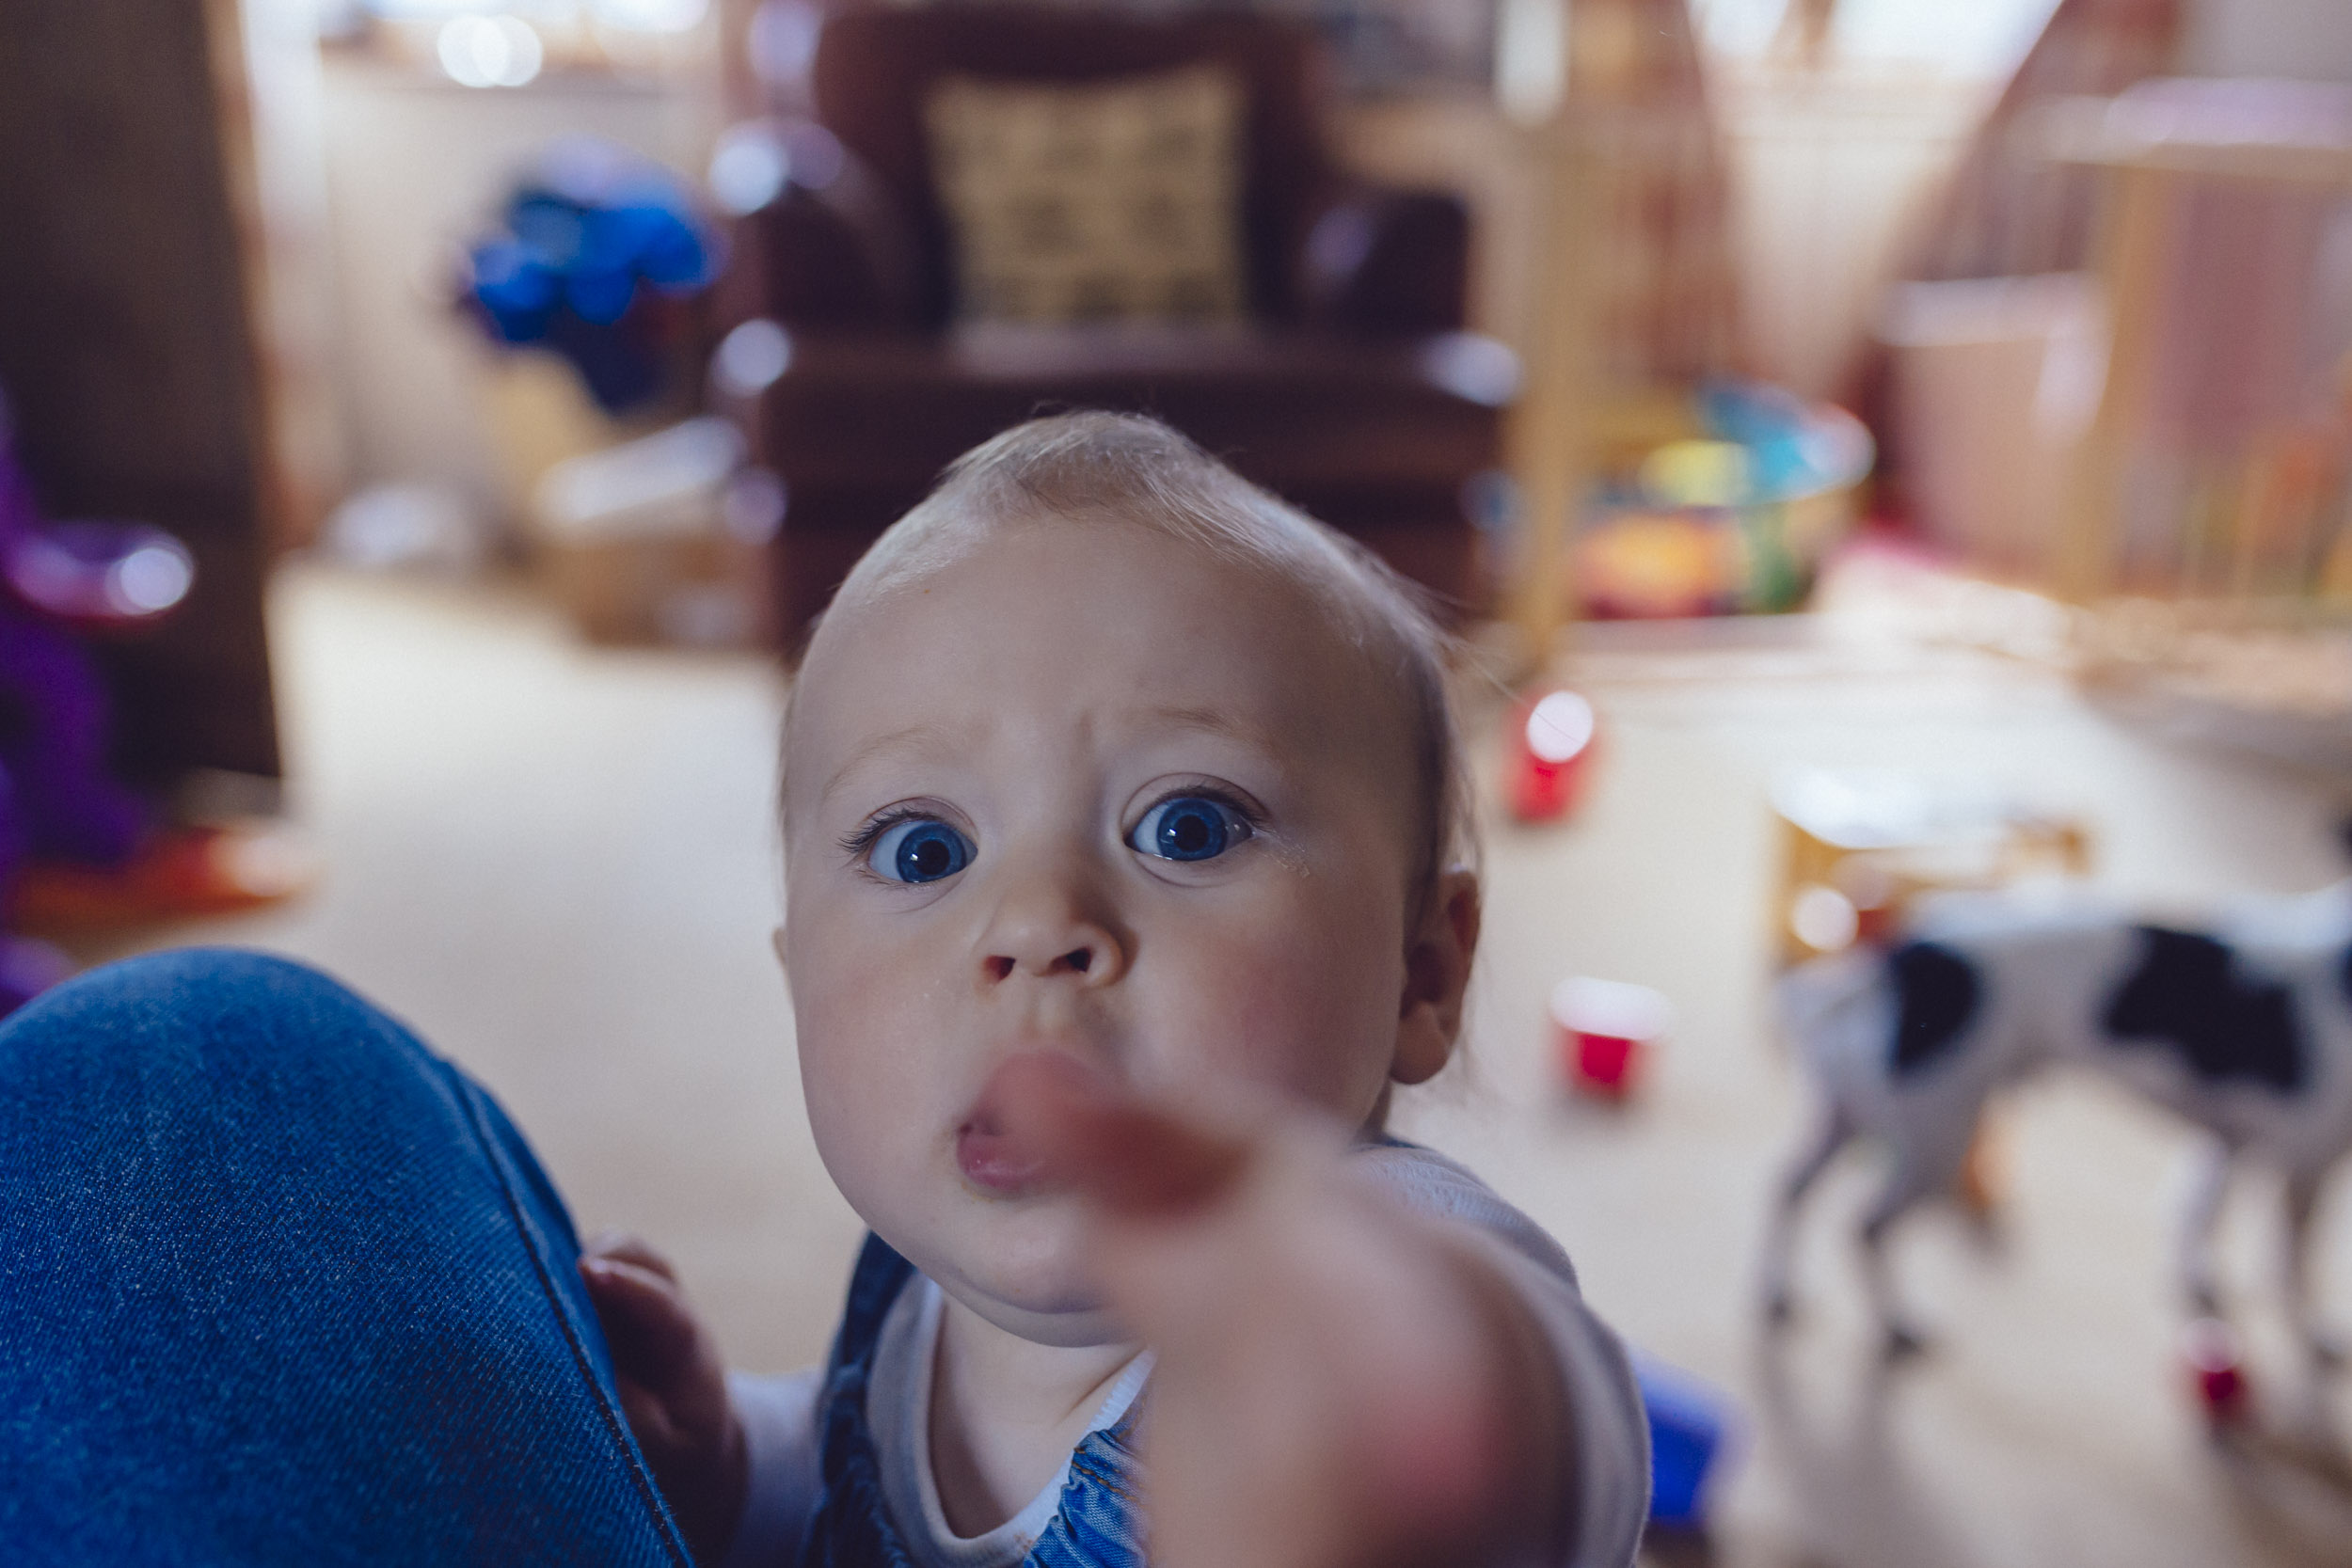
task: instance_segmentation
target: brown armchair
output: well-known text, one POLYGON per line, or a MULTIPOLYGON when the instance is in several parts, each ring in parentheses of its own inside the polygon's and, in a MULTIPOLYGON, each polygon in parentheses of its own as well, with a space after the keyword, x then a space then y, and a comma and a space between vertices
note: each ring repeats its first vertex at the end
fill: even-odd
POLYGON ((1087 406, 1145 410, 1168 420, 1253 479, 1356 537, 1458 607, 1477 599, 1476 536, 1464 512, 1464 486, 1497 462, 1501 408, 1513 393, 1517 365, 1502 344, 1461 332, 1468 234, 1463 207, 1451 196, 1382 190, 1339 173, 1324 153, 1315 119, 1317 59, 1310 32, 1271 19, 1227 14, 1160 20, 1028 8, 959 6, 845 11, 825 21, 807 71, 814 119, 773 122, 789 173, 739 228, 729 315, 780 323, 787 352, 768 352, 754 385, 717 375, 718 395, 745 424, 754 455, 781 478, 787 503, 773 550, 779 625, 788 640, 819 610, 855 559, 958 452, 1044 409, 1087 406), (1214 62, 1244 85, 1248 103, 1242 224, 1249 317, 1247 328, 958 325, 949 228, 933 186, 922 111, 930 85, 946 75, 1020 82, 1095 82, 1214 62))

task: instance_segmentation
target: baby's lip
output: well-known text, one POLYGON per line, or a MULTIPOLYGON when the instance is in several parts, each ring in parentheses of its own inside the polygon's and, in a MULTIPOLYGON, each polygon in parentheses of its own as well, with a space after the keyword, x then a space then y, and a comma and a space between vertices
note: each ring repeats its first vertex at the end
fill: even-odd
POLYGON ((991 1123, 976 1120, 960 1127, 955 1144, 959 1168, 968 1182, 995 1196, 1018 1196, 1035 1187, 1041 1166, 1036 1157, 1018 1148, 1012 1138, 991 1123))
POLYGON ((993 1078, 959 1125, 956 1137, 957 1164, 966 1181, 993 1196, 1016 1196, 1035 1183, 1039 1164, 1035 1157, 1024 1155, 1008 1131, 996 1100, 996 1086, 993 1078))

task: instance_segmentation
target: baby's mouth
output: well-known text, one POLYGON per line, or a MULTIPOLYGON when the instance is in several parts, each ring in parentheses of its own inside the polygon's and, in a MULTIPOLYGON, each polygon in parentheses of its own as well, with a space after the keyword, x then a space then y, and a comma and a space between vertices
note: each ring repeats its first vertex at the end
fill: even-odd
POLYGON ((956 1152, 959 1168, 968 1182, 993 1196, 1018 1196, 1034 1186, 1040 1172, 1040 1161, 1017 1148, 1015 1141, 1003 1128, 993 1106, 985 1098, 957 1131, 956 1152))

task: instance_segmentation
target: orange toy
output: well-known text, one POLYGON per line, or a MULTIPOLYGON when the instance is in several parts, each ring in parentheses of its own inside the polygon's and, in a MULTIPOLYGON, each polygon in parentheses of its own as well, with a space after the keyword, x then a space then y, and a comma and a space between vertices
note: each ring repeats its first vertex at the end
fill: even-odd
POLYGON ((292 830, 278 823, 257 822, 159 830, 127 863, 108 868, 56 861, 27 865, 12 893, 10 925, 50 933, 97 930, 235 912, 279 901, 300 891, 315 879, 316 865, 308 846, 292 830))

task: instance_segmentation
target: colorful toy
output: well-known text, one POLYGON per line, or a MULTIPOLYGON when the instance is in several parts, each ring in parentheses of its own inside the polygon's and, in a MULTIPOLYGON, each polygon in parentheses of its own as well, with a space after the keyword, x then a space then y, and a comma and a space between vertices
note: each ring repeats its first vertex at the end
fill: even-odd
POLYGON ((598 405, 615 415, 648 403, 664 391, 674 351, 691 325, 685 309, 719 274, 717 243, 697 215, 682 183, 665 170, 603 143, 572 139, 551 148, 537 174, 513 192, 504 213, 506 231, 472 247, 469 298, 486 331, 503 345, 542 344, 573 363, 598 405))
POLYGON ((1737 1433, 1727 1397, 1694 1377, 1635 1351, 1632 1360, 1649 1427, 1652 1453, 1652 1491, 1649 1516, 1651 1526, 1689 1531, 1705 1529, 1708 1486, 1714 1468, 1737 1433))
POLYGON ((1517 820, 1530 823, 1552 820, 1568 814, 1582 798, 1597 730, 1597 715, 1589 701, 1572 690, 1555 689, 1521 702, 1510 731, 1511 755, 1508 763, 1510 808, 1517 820))
POLYGON ((1549 1006, 1563 1076, 1576 1091, 1611 1101, 1624 1101, 1639 1082, 1645 1057, 1661 1042, 1671 1027, 1672 1006, 1661 993, 1638 985, 1576 975, 1562 982, 1553 991, 1549 1006))
POLYGON ((1792 610, 1804 599, 1821 557, 1853 526, 1859 487, 1873 465, 1874 448, 1867 432, 1850 413, 1825 404, 1809 404, 1779 388, 1747 381, 1704 383, 1694 397, 1625 404, 1599 416, 1602 482, 1568 555, 1572 597, 1596 618, 1666 618, 1792 610))
POLYGON ((1951 895, 1918 907, 1890 949, 1856 949, 1796 968, 1780 982, 1780 1013, 1821 1097, 1820 1124, 1788 1172, 1766 1243, 1765 1305, 1775 1322, 1790 1313, 1789 1261, 1800 1204, 1824 1169, 1849 1144, 1867 1137, 1890 1150, 1893 1165, 1861 1228, 1868 1282, 1890 1352, 1915 1349, 1923 1341, 1898 1303, 1883 1254, 1889 1230, 1921 1200, 1951 1190, 1994 1090, 2050 1065, 2075 1064, 2111 1074, 2213 1135, 2181 1231, 2178 1287, 2196 1318, 2220 1316, 2211 1238, 2228 1182, 2243 1164, 2266 1164, 2283 1175, 2286 1307, 2292 1326, 2313 1360, 2332 1363, 2341 1354, 2313 1312, 2308 1253, 2323 1182, 2352 1146, 2352 880, 2301 896, 2249 899, 2195 926, 2159 924, 2071 888, 1951 895))

